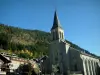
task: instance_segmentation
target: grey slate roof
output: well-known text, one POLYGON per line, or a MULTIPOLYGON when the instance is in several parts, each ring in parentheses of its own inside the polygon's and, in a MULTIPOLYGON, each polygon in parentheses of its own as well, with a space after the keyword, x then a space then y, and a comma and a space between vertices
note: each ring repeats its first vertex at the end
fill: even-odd
POLYGON ((51 30, 54 29, 58 27, 62 28, 60 24, 60 22, 57 15, 57 14, 56 10, 54 16, 53 26, 52 26, 51 30))

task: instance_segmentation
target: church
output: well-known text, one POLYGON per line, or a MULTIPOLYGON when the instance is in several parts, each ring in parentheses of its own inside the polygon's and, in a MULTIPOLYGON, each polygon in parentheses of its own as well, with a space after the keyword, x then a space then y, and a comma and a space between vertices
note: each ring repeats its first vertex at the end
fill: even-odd
POLYGON ((99 73, 100 67, 100 59, 97 57, 92 55, 80 50, 73 47, 69 43, 65 41, 64 35, 64 31, 62 26, 61 25, 57 15, 57 13, 55 10, 54 16, 53 27, 52 25, 51 32, 52 42, 50 43, 49 52, 49 65, 47 65, 47 69, 49 66, 49 72, 52 73, 55 71, 54 68, 55 66, 57 69, 56 71, 57 75, 59 74, 66 75, 100 75, 99 73))

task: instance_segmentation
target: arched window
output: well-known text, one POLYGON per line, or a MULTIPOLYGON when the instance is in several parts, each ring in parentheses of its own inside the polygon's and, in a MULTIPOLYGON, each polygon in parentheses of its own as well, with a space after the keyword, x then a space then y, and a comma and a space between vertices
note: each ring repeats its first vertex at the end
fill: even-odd
POLYGON ((53 40, 57 40, 58 38, 58 33, 56 32, 52 32, 53 35, 52 36, 53 40))

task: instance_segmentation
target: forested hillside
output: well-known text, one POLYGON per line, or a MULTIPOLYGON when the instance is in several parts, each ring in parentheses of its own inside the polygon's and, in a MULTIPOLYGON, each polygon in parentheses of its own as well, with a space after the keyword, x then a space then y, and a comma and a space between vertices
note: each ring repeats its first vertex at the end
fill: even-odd
POLYGON ((21 55, 23 57, 27 57, 27 56, 29 57, 30 55, 24 53, 24 52, 28 53, 26 52, 29 51, 29 53, 32 53, 31 56, 38 57, 44 54, 47 54, 48 52, 48 46, 50 42, 50 33, 44 32, 45 31, 33 30, 28 30, 15 27, 9 26, 2 24, 0 24, 0 48, 6 50, 10 52, 13 52, 19 54, 19 56, 21 55))
MULTIPOLYGON (((9 53, 14 53, 18 55, 19 57, 28 58, 37 57, 41 57, 43 55, 48 55, 48 48, 50 41, 51 43, 50 37, 50 33, 38 30, 34 30, 22 29, 17 27, 7 26, 9 25, 0 24, 0 49, 5 49, 2 51, 7 51, 9 53)), ((86 50, 83 49, 76 45, 72 43, 67 40, 66 41, 71 44, 71 46, 82 51, 84 51, 89 54, 90 54, 92 53, 90 53, 86 50)), ((96 56, 93 54, 91 55, 93 55, 96 56)))

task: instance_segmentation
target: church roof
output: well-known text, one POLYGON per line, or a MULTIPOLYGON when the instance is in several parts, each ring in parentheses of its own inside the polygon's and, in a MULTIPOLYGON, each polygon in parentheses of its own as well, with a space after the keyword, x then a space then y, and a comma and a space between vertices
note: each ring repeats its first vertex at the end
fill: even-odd
POLYGON ((57 14, 57 12, 55 10, 54 17, 53 25, 51 29, 51 30, 57 28, 58 27, 62 28, 59 20, 57 14))

